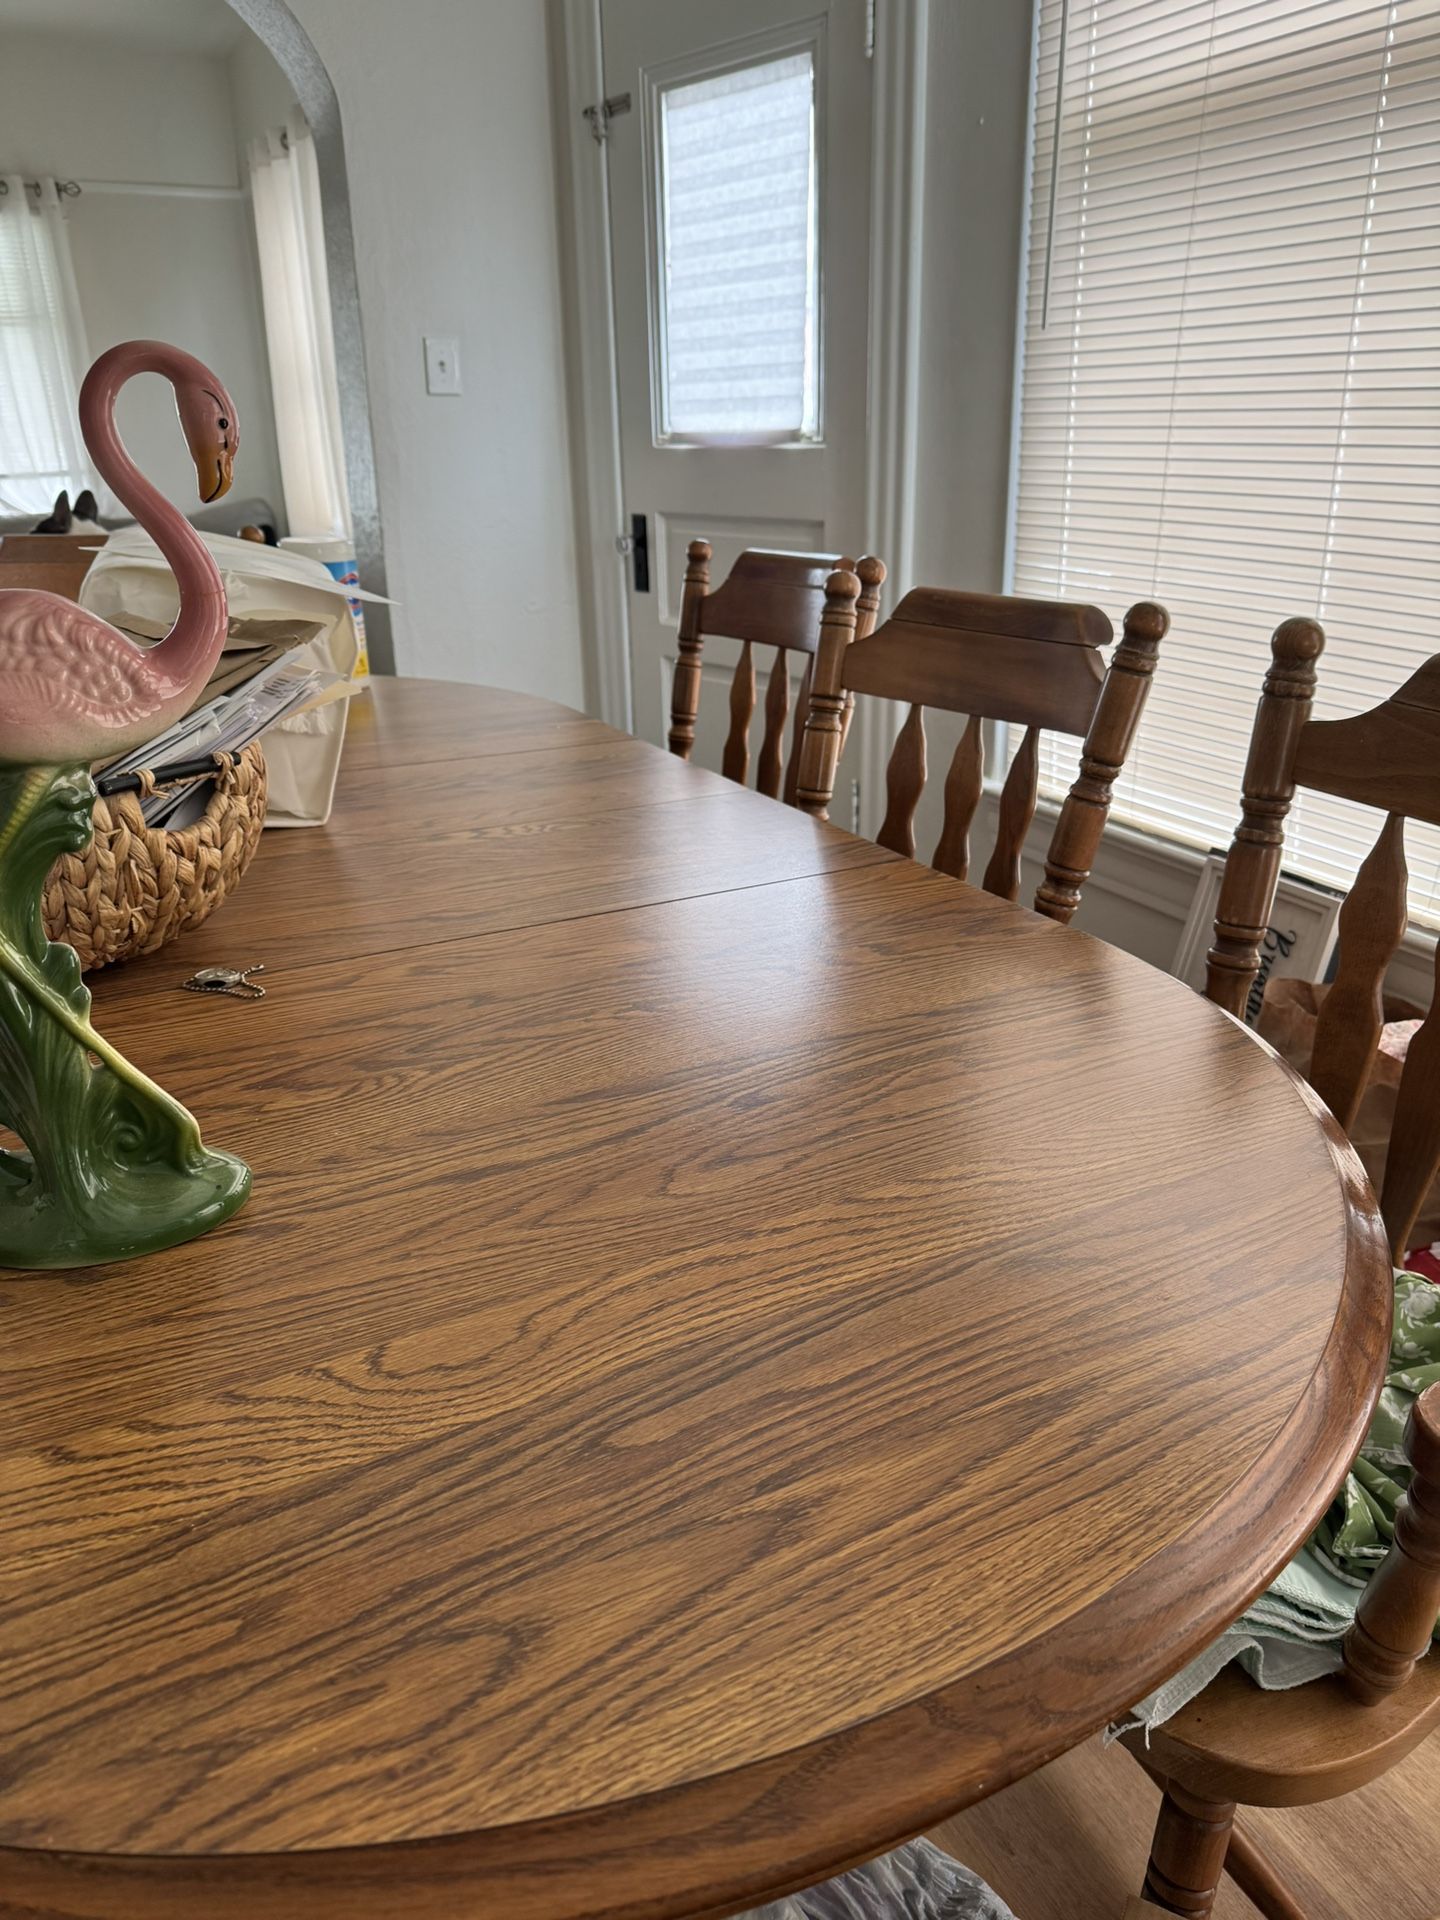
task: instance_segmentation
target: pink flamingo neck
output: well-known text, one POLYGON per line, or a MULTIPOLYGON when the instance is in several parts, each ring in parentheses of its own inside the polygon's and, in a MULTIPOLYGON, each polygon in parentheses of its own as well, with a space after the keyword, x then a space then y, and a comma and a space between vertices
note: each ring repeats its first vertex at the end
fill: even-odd
POLYGON ((185 386, 211 387, 213 378, 203 364, 182 350, 158 341, 135 341, 110 349, 95 361, 83 383, 78 407, 82 434, 97 469, 123 505, 154 540, 176 577, 180 603, 177 619, 165 639, 146 652, 146 671, 171 683, 175 692, 202 686, 222 651, 227 632, 227 605, 219 569, 199 535, 181 512, 142 474, 124 448, 113 417, 120 388, 137 373, 156 372, 178 392, 185 386))

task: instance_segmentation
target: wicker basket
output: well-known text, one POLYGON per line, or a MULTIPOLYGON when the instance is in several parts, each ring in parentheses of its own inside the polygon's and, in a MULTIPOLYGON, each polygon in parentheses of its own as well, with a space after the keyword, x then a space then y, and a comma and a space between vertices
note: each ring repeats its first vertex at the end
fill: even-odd
POLYGON ((85 972, 148 953, 204 921, 241 879, 258 845, 266 811, 267 777, 262 749, 254 742, 235 757, 218 756, 220 770, 202 819, 176 831, 145 826, 137 792, 96 799, 94 837, 82 854, 63 855, 51 870, 43 895, 43 917, 48 937, 75 947, 85 972))

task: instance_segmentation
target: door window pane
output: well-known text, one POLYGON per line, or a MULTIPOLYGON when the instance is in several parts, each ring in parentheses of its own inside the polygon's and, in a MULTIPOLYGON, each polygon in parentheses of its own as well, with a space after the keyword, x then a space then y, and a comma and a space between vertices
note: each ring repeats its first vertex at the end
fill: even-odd
POLYGON ((660 434, 690 439, 814 437, 818 427, 817 306, 817 201, 813 54, 807 50, 702 80, 671 85, 660 93, 660 434))

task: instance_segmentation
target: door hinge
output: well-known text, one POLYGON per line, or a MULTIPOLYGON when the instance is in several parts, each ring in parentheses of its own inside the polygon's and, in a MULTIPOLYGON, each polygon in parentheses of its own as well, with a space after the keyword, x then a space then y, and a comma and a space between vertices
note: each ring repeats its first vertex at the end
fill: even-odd
POLYGON ((631 93, 627 92, 606 98, 583 109, 583 116, 588 122, 592 136, 597 143, 602 143, 608 138, 610 123, 613 119, 631 111, 632 103, 631 93))

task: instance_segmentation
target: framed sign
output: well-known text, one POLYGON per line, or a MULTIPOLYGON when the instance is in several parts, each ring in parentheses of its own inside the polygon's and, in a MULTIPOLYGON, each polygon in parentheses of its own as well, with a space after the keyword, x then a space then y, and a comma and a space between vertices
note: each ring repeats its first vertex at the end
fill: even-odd
MULTIPOLYGON (((1269 978, 1292 977, 1323 981, 1334 950, 1343 896, 1283 872, 1278 882, 1269 925, 1261 949, 1261 964, 1246 1005, 1246 1023, 1254 1026, 1269 978)), ((1171 972, 1202 993, 1206 982, 1206 954, 1213 941, 1213 928, 1225 863, 1225 856, 1211 853, 1204 862, 1171 972)))

